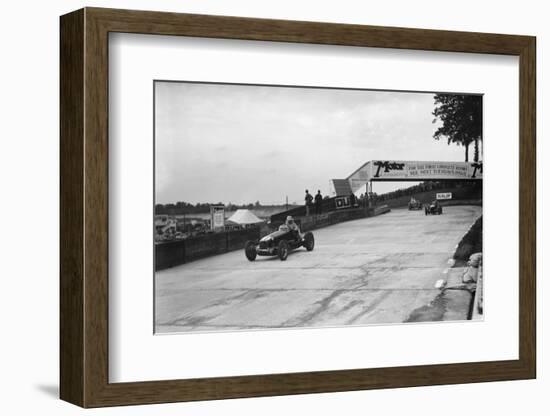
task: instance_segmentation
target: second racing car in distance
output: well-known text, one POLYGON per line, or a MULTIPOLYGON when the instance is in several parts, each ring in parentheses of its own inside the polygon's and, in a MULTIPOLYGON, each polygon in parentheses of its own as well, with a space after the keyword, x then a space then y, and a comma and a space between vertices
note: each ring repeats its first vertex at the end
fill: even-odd
POLYGON ((421 210, 423 206, 421 202, 413 197, 412 196, 408 204, 408 210, 421 210))
POLYGON ((312 251, 315 243, 313 233, 307 232, 302 236, 297 232, 290 229, 286 224, 282 224, 276 231, 260 239, 260 241, 247 241, 245 245, 245 252, 246 258, 250 261, 254 261, 257 255, 262 256, 278 256, 282 261, 286 260, 290 251, 301 247, 305 247, 307 251, 312 251))
POLYGON ((425 215, 431 214, 433 215, 438 214, 436 215, 441 215, 443 211, 442 208, 441 204, 436 200, 435 200, 430 203, 430 204, 425 206, 425 215))

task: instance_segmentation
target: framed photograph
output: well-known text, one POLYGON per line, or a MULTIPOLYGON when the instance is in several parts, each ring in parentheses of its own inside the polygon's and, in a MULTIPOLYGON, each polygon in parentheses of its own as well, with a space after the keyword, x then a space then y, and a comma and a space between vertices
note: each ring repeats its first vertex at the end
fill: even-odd
POLYGON ((93 407, 525 379, 536 377, 535 37, 91 8, 84 8, 61 17, 61 147, 60 398, 83 407, 93 407))

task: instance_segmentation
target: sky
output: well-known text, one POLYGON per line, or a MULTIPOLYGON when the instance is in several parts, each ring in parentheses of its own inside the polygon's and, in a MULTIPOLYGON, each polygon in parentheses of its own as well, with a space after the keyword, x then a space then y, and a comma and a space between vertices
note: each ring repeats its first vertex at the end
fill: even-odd
MULTIPOLYGON (((283 204, 288 196, 288 201, 302 203, 306 189, 315 193, 319 190, 324 195, 329 193, 329 179, 345 178, 367 161, 375 159, 464 161, 464 149, 445 140, 435 141, 432 135, 438 125, 433 123, 434 93, 425 93, 268 86, 193 83, 155 81, 155 179, 156 203, 197 202, 217 202, 240 204, 259 201, 263 204, 283 204)), ((375 183, 373 190, 378 193, 413 185, 409 183, 375 183)))

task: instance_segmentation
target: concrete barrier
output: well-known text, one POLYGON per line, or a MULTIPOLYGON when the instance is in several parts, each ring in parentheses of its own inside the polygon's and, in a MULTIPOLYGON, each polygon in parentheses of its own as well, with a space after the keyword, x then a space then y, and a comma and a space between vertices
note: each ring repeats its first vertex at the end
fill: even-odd
POLYGON ((463 206, 467 205, 482 206, 482 200, 480 199, 473 199, 469 200, 450 200, 444 201, 446 200, 441 200, 439 201, 441 206, 463 206))
POLYGON ((452 258, 458 261, 467 261, 473 253, 482 253, 482 231, 483 221, 481 215, 472 225, 468 231, 465 234, 457 246, 454 254, 452 258))
POLYGON ((260 237, 260 228, 251 228, 251 229, 212 233, 188 238, 184 240, 179 240, 159 243, 155 245, 155 270, 161 270, 188 262, 193 260, 244 248, 246 241, 251 240, 258 240, 260 237))
POLYGON ((185 240, 178 240, 176 241, 172 241, 155 244, 155 257, 154 261, 155 265, 155 271, 164 269, 175 266, 181 264, 185 262, 185 240))
POLYGON ((483 268, 482 264, 480 264, 477 275, 477 279, 476 290, 474 298, 472 314, 472 319, 480 319, 483 315, 483 268))
POLYGON ((355 208, 351 209, 347 209, 339 211, 334 211, 318 215, 313 215, 294 218, 299 225, 302 232, 308 231, 324 227, 341 222, 367 217, 368 215, 365 209, 359 208, 355 208))
POLYGON ((252 240, 259 240, 260 236, 260 228, 251 228, 251 229, 235 231, 234 232, 226 233, 226 251, 231 251, 240 249, 244 249, 245 241, 252 240))
MULTIPOLYGON (((298 217, 295 217, 295 220, 298 224, 302 232, 310 231, 316 229, 343 222, 363 218, 380 215, 392 211, 386 204, 378 207, 366 209, 361 207, 344 209, 325 213, 323 214, 298 217)), ((277 223, 271 224, 275 228, 281 224, 277 223)))
POLYGON ((387 205, 382 205, 371 209, 373 210, 372 211, 372 214, 369 216, 376 216, 381 215, 387 213, 391 211, 390 207, 387 205))

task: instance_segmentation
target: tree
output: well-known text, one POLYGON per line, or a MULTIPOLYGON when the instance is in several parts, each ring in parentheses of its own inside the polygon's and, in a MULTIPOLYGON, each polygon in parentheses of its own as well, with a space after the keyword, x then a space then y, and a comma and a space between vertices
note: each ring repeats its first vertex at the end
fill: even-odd
POLYGON ((454 143, 465 147, 465 161, 469 161, 469 148, 470 144, 474 143, 474 162, 479 161, 479 143, 482 139, 482 97, 478 95, 436 94, 434 97, 435 108, 432 114, 435 117, 433 121, 435 123, 438 119, 443 123, 435 132, 433 136, 437 141, 442 137, 446 137, 449 144, 454 143))

